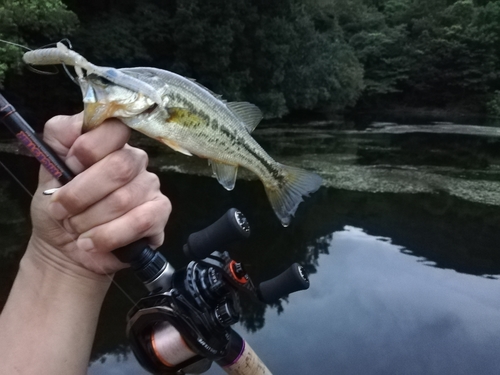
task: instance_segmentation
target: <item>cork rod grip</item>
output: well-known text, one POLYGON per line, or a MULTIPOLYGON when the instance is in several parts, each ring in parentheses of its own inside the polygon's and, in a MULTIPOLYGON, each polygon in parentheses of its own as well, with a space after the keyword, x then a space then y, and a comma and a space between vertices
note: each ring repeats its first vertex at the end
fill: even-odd
POLYGON ((240 356, 236 359, 234 363, 221 367, 227 374, 234 375, 273 375, 270 371, 266 366, 247 342, 244 343, 240 356))

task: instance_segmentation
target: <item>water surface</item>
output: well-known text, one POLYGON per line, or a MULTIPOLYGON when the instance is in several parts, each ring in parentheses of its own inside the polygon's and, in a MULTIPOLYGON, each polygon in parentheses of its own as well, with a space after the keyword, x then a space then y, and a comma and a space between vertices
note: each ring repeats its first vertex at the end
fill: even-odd
MULTIPOLYGON (((244 171, 233 192, 226 192, 211 176, 205 161, 170 153, 138 136, 132 142, 149 149, 151 169, 160 175, 162 188, 172 201, 174 210, 166 232, 167 243, 160 249, 176 268, 186 265, 180 250, 188 234, 211 223, 231 207, 238 207, 249 218, 253 233, 249 241, 229 248, 232 255, 244 263, 255 281, 266 280, 282 271, 295 261, 301 263, 310 273, 311 289, 291 295, 279 308, 245 302, 246 309, 238 329, 275 374, 321 374, 325 373, 366 374, 492 374, 500 365, 500 293, 499 289, 500 257, 498 246, 500 223, 500 140, 497 126, 429 122, 425 124, 371 122, 369 126, 323 123, 309 125, 289 124, 285 130, 279 124, 256 130, 255 138, 280 161, 318 171, 325 179, 324 187, 301 205, 289 228, 283 228, 272 212, 260 182, 244 171)), ((130 353, 125 336, 125 315, 132 303, 121 291, 113 287, 104 305, 89 374, 145 374, 130 353)), ((0 233, 4 247, 1 264, 0 301, 4 300, 29 234, 28 197, 5 171, 0 171, 1 198, 0 233)), ((0 154, 2 162, 18 173, 18 178, 33 192, 37 165, 32 159, 12 154, 13 145, 2 145, 11 152, 0 154)), ((126 270, 117 276, 117 282, 133 300, 146 294, 143 288, 126 270)), ((223 374, 215 364, 208 374, 223 374)))

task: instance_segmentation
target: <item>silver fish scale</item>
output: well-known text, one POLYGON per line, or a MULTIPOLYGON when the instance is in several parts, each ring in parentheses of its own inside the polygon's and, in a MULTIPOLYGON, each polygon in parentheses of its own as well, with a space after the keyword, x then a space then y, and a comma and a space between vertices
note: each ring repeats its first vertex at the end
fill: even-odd
POLYGON ((240 119, 228 108, 224 102, 216 98, 209 90, 190 80, 171 72, 152 68, 127 68, 122 71, 146 82, 158 90, 163 90, 168 99, 167 109, 182 108, 187 110, 192 114, 208 121, 191 126, 186 126, 166 121, 164 112, 158 108, 148 114, 135 117, 122 119, 126 124, 154 138, 164 138, 174 142, 184 149, 200 157, 236 166, 241 165, 258 175, 267 186, 281 186, 282 174, 281 165, 273 160, 251 136, 240 119))

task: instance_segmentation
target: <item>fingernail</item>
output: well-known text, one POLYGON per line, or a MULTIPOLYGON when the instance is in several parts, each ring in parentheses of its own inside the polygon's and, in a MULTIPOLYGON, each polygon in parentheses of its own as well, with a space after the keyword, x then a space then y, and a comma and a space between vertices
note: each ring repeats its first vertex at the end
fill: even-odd
POLYGON ((68 216, 68 212, 61 203, 57 202, 55 202, 50 204, 48 208, 52 216, 57 220, 61 220, 68 216))
POLYGON ((44 191, 43 190, 43 195, 51 195, 53 194, 61 188, 51 188, 53 189, 48 189, 44 191))
POLYGON ((65 160, 66 165, 71 169, 77 173, 79 173, 85 170, 85 168, 80 162, 76 156, 72 155, 65 160))
POLYGON ((79 238, 76 243, 79 249, 85 251, 91 251, 95 249, 94 244, 91 238, 79 238))

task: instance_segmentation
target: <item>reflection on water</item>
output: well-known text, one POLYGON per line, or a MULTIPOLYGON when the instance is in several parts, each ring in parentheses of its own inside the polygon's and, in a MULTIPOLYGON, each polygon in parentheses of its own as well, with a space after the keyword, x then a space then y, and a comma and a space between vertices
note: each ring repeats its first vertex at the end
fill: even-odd
MULTIPOLYGON (((245 336, 252 346, 259 348, 259 355, 278 374, 321 374, 329 372, 343 374, 435 374, 442 373, 465 374, 493 374, 500 363, 495 354, 500 347, 499 301, 490 299, 499 296, 497 285, 491 281, 449 271, 440 271, 434 268, 421 266, 414 257, 408 257, 400 252, 401 247, 392 244, 385 239, 368 235, 359 229, 347 227, 341 231, 335 232, 329 241, 329 256, 320 256, 318 273, 311 277, 311 290, 291 296, 283 314, 279 317, 272 310, 266 313, 266 326, 256 334, 245 336)), ((215 368, 208 374, 221 374, 221 370, 215 368)))
POLYGON ((320 255, 318 273, 311 276, 311 290, 291 296, 283 314, 278 317, 274 311, 266 312, 266 326, 257 333, 246 337, 250 344, 257 348, 264 361, 278 374, 317 374, 330 373, 349 374, 489 374, 496 373, 500 360, 497 354, 500 347, 500 293, 497 282, 460 273, 422 266, 419 262, 422 258, 403 255, 401 247, 390 243, 387 239, 371 236, 356 228, 348 227, 334 233, 329 242, 329 255, 320 255))
MULTIPOLYGON (((276 374, 368 373, 373 374, 401 373, 410 374, 490 374, 500 365, 497 354, 500 349, 500 298, 497 278, 500 274, 500 253, 497 249, 500 225, 500 156, 499 139, 483 135, 411 133, 386 134, 380 130, 393 125, 376 126, 366 129, 335 130, 324 124, 318 124, 315 131, 306 133, 299 125, 285 132, 269 127, 256 135, 267 150, 285 153, 278 160, 318 170, 326 178, 326 185, 301 205, 289 228, 282 228, 272 212, 260 182, 245 178, 238 181, 234 192, 225 192, 214 179, 200 176, 210 172, 204 161, 179 156, 190 163, 195 176, 170 172, 187 168, 185 163, 165 165, 178 157, 168 153, 168 160, 154 148, 149 151, 152 170, 160 174, 163 189, 173 202, 173 211, 166 233, 167 243, 160 249, 177 269, 187 264, 180 251, 188 235, 211 223, 231 207, 242 209, 253 227, 250 241, 229 248, 233 256, 244 263, 254 280, 261 281, 273 277, 294 262, 302 263, 311 275, 311 289, 293 295, 280 306, 267 307, 245 300, 241 326, 237 328, 276 374)), ((89 374, 144 374, 128 351, 125 335, 125 315, 131 306, 130 300, 114 287, 105 301, 89 374)), ((3 248, 0 252, 0 304, 5 298, 29 233, 28 196, 0 169, 0 234, 3 248)), ((21 180, 33 191, 37 164, 24 157, 0 154, 3 162, 20 174, 21 180)), ((135 300, 144 295, 144 288, 126 271, 117 275, 117 283, 135 300)), ((221 374, 215 365, 210 374, 221 374)))
MULTIPOLYGON (((320 255, 318 272, 311 276, 311 287, 308 291, 291 295, 283 313, 279 315, 272 309, 265 313, 266 326, 254 334, 249 334, 242 327, 237 328, 275 374, 321 374, 325 373, 356 374, 492 374, 497 372, 500 360, 497 354, 500 349, 500 292, 496 281, 447 270, 423 266, 424 258, 405 255, 402 247, 391 243, 388 239, 369 235, 357 228, 348 227, 327 236, 328 255, 320 255)), ((97 361, 89 368, 89 375, 120 374, 127 375, 144 374, 133 357, 116 359, 108 356, 104 364, 97 361)), ((220 368, 214 366, 207 374, 223 374, 220 368)))

